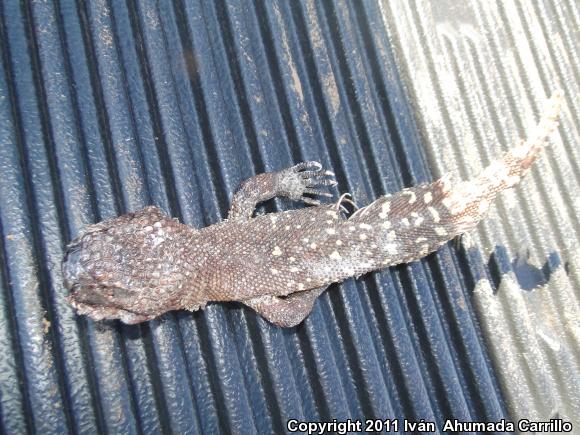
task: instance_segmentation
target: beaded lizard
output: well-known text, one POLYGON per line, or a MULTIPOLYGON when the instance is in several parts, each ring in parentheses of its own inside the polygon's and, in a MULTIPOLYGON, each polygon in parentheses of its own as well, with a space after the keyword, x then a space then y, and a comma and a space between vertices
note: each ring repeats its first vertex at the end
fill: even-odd
POLYGON ((346 218, 341 206, 349 200, 344 194, 336 204, 320 204, 316 196, 331 196, 321 188, 335 185, 333 174, 315 162, 305 162, 281 171, 257 175, 243 182, 234 196, 228 219, 202 229, 195 229, 170 218, 154 206, 92 225, 68 245, 62 267, 65 285, 70 291, 68 300, 78 312, 94 319, 118 319, 129 324, 150 320, 168 311, 177 309, 198 310, 210 302, 238 301, 252 308, 272 323, 284 327, 296 326, 311 312, 315 300, 330 284, 390 266, 420 259, 453 238, 474 228, 486 212, 497 193, 517 184, 543 148, 545 139, 557 125, 561 95, 558 91, 553 96, 534 133, 489 166, 477 178, 453 184, 449 176, 382 197, 346 218), (303 201, 312 207, 253 217, 255 205, 277 195, 303 201))

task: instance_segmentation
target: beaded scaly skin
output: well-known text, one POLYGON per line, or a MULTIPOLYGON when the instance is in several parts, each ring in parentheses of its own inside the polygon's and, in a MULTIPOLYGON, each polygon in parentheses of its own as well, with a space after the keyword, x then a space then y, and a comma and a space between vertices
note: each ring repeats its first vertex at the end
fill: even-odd
POLYGON ((335 185, 331 172, 322 170, 320 163, 308 162, 277 172, 261 174, 246 180, 235 194, 228 218, 220 223, 199 230, 180 223, 153 206, 90 226, 68 246, 63 263, 64 284, 70 291, 68 300, 78 312, 94 319, 117 319, 130 324, 147 321, 168 311, 180 309, 195 310, 202 308, 209 302, 239 301, 252 308, 274 324, 287 327, 300 323, 311 311, 316 298, 331 284, 375 270, 420 259, 455 237, 474 228, 483 217, 498 192, 515 186, 526 173, 544 146, 545 137, 557 126, 561 94, 556 92, 533 134, 488 167, 475 179, 454 184, 448 175, 430 184, 419 185, 379 199, 346 218, 342 204, 350 201, 344 194, 336 204, 321 205, 315 196, 329 196, 321 187, 335 185), (275 196, 281 196, 304 201, 312 207, 253 217, 255 205, 275 196))

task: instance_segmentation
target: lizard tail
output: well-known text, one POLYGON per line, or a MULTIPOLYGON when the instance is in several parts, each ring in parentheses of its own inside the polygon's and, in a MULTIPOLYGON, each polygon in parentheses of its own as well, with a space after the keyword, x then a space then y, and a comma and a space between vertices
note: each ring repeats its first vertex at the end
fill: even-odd
POLYGON ((455 237, 474 228, 485 214, 497 194, 518 184, 544 147, 546 138, 557 126, 557 121, 563 96, 561 92, 557 92, 549 99, 547 108, 537 126, 527 140, 523 141, 485 169, 474 179, 454 184, 448 175, 430 184, 419 185, 402 191, 394 195, 382 197, 365 208, 360 209, 345 222, 352 229, 353 225, 366 236, 377 249, 365 251, 372 257, 373 268, 378 268, 419 259, 455 237))
POLYGON ((502 158, 494 162, 484 169, 479 176, 474 179, 460 183, 452 189, 443 204, 453 216, 456 234, 460 234, 470 230, 483 218, 491 203, 499 192, 516 186, 526 174, 545 146, 547 137, 555 130, 558 125, 557 119, 560 112, 560 108, 563 97, 561 91, 556 91, 548 101, 546 108, 538 124, 529 136, 527 140, 523 140, 517 145, 504 154, 502 158))

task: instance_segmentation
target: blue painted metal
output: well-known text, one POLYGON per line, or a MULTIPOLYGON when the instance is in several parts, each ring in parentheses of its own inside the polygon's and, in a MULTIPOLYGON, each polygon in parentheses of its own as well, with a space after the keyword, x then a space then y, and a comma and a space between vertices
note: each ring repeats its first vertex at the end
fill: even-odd
MULTIPOLYGON (((284 432, 288 418, 303 420, 386 418, 427 419, 441 424, 445 418, 492 421, 507 417, 470 302, 469 275, 483 267, 480 259, 470 258, 470 268, 458 267, 461 261, 450 245, 424 261, 394 268, 329 288, 304 324, 291 330, 277 329, 238 304, 212 305, 200 313, 176 312, 140 326, 98 323, 76 316, 65 301, 59 266, 65 244, 86 225, 153 203, 192 226, 204 226, 223 219, 236 184, 255 173, 282 168, 303 160, 317 160, 336 171, 341 190, 352 192, 362 205, 378 195, 431 179, 408 101, 375 2, 165 1, 117 2, 1 2, 0 6, 0 349, 0 422, 7 433, 117 432, 240 433, 284 432)), ((278 209, 296 205, 276 200, 278 209)))

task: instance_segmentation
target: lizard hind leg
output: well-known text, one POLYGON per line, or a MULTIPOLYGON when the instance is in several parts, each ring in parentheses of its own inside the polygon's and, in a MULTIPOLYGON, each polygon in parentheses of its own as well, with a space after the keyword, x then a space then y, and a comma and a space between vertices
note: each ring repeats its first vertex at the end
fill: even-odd
POLYGON ((242 301, 247 306, 253 309, 268 321, 280 327, 292 327, 297 325, 303 321, 311 312, 315 301, 318 297, 327 287, 323 287, 294 293, 284 298, 271 295, 265 295, 242 301))

